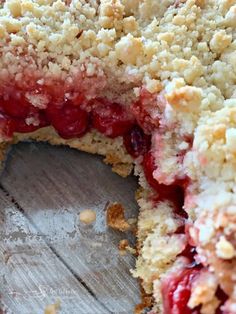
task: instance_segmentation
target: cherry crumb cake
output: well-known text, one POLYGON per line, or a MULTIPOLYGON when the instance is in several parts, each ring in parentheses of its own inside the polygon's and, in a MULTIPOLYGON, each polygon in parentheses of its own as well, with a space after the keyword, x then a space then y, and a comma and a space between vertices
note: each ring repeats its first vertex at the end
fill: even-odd
POLYGON ((136 308, 139 313, 162 314, 221 314, 236 313, 236 0, 29 0, 0 0, 0 123, 1 159, 8 145, 27 139, 47 141, 53 144, 63 144, 89 152, 105 155, 105 162, 112 164, 113 170, 123 176, 128 175, 134 166, 134 172, 139 178, 140 188, 137 193, 137 199, 140 209, 138 228, 138 257, 133 275, 140 280, 143 291, 143 304, 136 308))

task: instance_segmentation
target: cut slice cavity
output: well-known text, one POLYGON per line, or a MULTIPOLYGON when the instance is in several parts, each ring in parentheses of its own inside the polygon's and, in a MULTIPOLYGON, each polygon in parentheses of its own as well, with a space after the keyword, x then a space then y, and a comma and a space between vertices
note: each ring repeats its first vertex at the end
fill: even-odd
MULTIPOLYGON (((1 117, 0 122, 2 135, 7 139, 11 138, 15 132, 28 133, 49 125, 53 126, 60 137, 68 140, 82 137, 93 128, 108 137, 113 139, 117 137, 121 137, 124 146, 129 154, 141 165, 148 184, 153 190, 151 198, 154 204, 163 201, 170 201, 173 207, 173 214, 178 217, 179 227, 172 233, 185 238, 185 222, 188 217, 187 212, 183 209, 185 191, 189 183, 189 179, 177 180, 171 185, 167 185, 160 183, 153 177, 153 173, 157 168, 156 161, 152 152, 151 135, 147 134, 154 126, 151 116, 143 108, 144 96, 142 94, 142 103, 138 102, 134 103, 132 109, 132 113, 123 105, 103 99, 99 98, 90 101, 86 103, 69 100, 65 97, 63 101, 58 101, 58 98, 53 99, 53 94, 50 95, 50 101, 45 108, 41 109, 31 104, 21 92, 21 96, 18 100, 18 106, 13 97, 9 96, 7 101, 1 99, 0 104, 1 117), (138 121, 137 114, 141 114, 138 121)), ((185 244, 177 256, 187 258, 190 267, 183 270, 175 277, 168 281, 162 283, 163 301, 165 312, 169 314, 188 313, 200 314, 199 307, 191 310, 187 305, 190 297, 192 284, 202 266, 196 263, 195 259, 197 252, 195 247, 185 244)), ((115 225, 117 229, 125 231, 131 228, 120 213, 120 206, 115 207, 115 216, 120 215, 121 221, 119 226, 115 225)), ((87 223, 91 223, 95 220, 94 213, 86 212, 80 215, 81 222, 87 223)), ((222 312, 217 308, 217 314, 222 312)), ((86 99, 82 95, 80 99, 86 99)), ((160 126, 157 122, 155 127, 160 126)), ((184 161, 182 157, 180 162, 184 161)))

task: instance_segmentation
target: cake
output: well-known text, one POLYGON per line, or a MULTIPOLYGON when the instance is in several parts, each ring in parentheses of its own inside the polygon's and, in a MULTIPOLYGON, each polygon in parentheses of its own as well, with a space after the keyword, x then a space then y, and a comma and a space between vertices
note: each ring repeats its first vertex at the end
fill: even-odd
POLYGON ((49 142, 56 145, 66 145, 85 151, 103 155, 114 171, 123 176, 129 175, 133 171, 139 178, 140 187, 136 195, 140 210, 137 235, 137 245, 138 257, 133 275, 141 281, 144 302, 135 309, 138 313, 189 314, 236 313, 236 182, 236 0, 55 0, 9 0, 0 2, 0 122, 1 160, 9 144, 28 139, 49 142))

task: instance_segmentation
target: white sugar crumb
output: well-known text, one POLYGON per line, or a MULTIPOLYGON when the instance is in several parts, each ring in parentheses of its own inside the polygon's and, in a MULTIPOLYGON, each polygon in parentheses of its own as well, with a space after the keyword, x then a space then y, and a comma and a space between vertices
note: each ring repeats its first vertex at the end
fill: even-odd
POLYGON ((30 93, 26 93, 26 97, 30 104, 31 104, 35 107, 39 108, 40 109, 46 109, 49 102, 47 95, 42 94, 30 93))
POLYGON ((208 219, 207 218, 204 224, 205 225, 200 225, 199 228, 199 240, 204 244, 210 241, 210 240, 214 234, 214 228, 215 228, 213 223, 212 220, 208 219))
POLYGON ((200 305, 201 303, 202 307, 201 314, 215 313, 215 311, 220 302, 215 296, 216 291, 218 284, 218 283, 214 275, 206 270, 202 270, 199 274, 199 275, 192 283, 191 294, 190 298, 188 302, 188 306, 192 309, 200 305))
POLYGON ((229 151, 233 153, 236 153, 236 128, 228 128, 230 129, 226 130, 226 144, 229 151))
POLYGON ((81 211, 79 215, 79 218, 82 223, 86 224, 90 224, 96 221, 96 212, 94 210, 88 209, 84 209, 86 210, 81 211))
POLYGON ((29 117, 25 119, 26 124, 29 125, 38 126, 40 123, 39 119, 36 118, 38 117, 29 117))
POLYGON ((235 250, 233 245, 222 236, 221 236, 219 241, 217 242, 216 247, 216 252, 217 256, 223 259, 232 259, 235 255, 235 250))

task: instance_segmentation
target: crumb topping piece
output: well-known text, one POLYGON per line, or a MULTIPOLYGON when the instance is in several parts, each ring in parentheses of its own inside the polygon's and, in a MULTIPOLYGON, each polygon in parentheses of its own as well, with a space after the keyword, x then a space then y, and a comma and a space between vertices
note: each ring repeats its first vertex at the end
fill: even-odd
POLYGON ((232 259, 235 255, 235 250, 233 245, 222 236, 221 236, 219 241, 217 242, 216 247, 216 253, 218 257, 228 260, 226 259, 232 259))
POLYGON ((80 221, 84 223, 85 224, 90 224, 94 222, 95 220, 96 222, 96 212, 94 210, 88 209, 84 209, 86 210, 81 211, 79 215, 79 217, 80 221))
POLYGON ((107 206, 106 211, 107 225, 112 228, 123 232, 126 231, 130 230, 130 225, 125 218, 124 211, 125 213, 125 210, 123 206, 121 204, 117 203, 112 203, 107 206))
POLYGON ((58 314, 60 309, 60 301, 58 301, 54 304, 51 304, 47 306, 46 307, 44 313, 45 314, 58 314))

